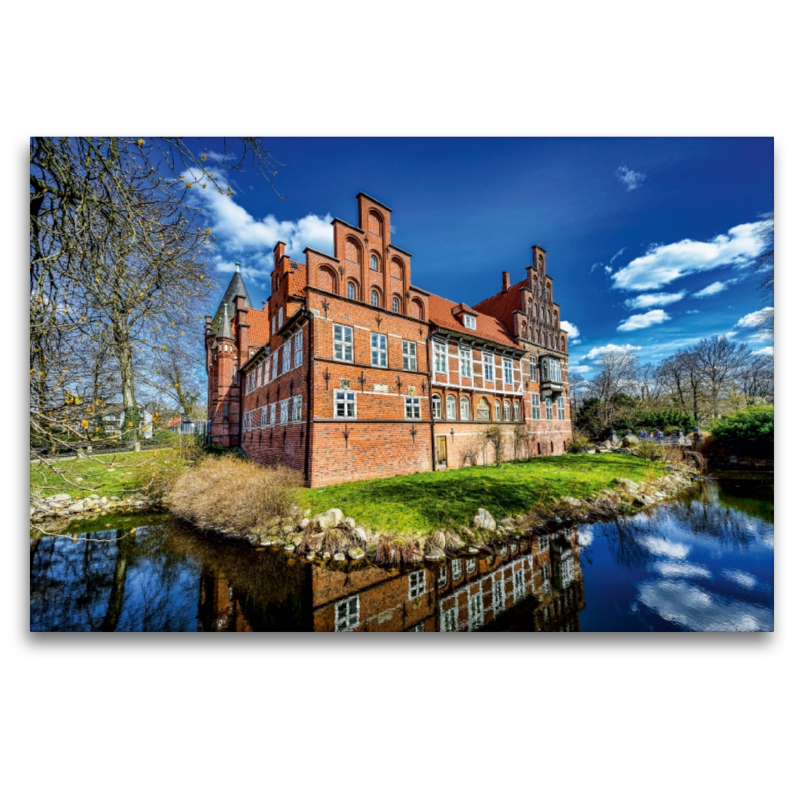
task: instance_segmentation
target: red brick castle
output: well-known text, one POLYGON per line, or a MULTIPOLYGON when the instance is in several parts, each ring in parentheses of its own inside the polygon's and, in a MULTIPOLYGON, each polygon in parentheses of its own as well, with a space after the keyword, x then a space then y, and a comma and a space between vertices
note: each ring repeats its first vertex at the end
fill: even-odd
POLYGON ((240 273, 236 271, 213 319, 207 316, 205 330, 210 442, 227 447, 240 446, 249 457, 261 463, 281 463, 303 472, 309 486, 491 462, 497 453, 483 433, 491 426, 499 426, 504 459, 563 453, 570 439, 567 336, 560 328, 560 308, 553 300, 552 278, 546 272, 547 251, 536 245, 524 279, 511 285, 509 272, 502 272, 502 290, 472 307, 431 294, 411 283, 411 254, 391 243, 391 209, 361 192, 358 198, 358 226, 334 219, 333 256, 306 248, 304 264, 289 258, 282 242, 275 246, 270 298, 261 310, 254 308, 240 273))

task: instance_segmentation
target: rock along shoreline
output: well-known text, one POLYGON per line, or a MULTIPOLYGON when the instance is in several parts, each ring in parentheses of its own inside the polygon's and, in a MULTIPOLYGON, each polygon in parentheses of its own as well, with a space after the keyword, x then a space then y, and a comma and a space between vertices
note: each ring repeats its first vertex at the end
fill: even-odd
POLYGON ((191 524, 205 532, 248 541, 254 548, 282 550, 294 557, 334 566, 364 561, 383 566, 405 566, 427 562, 436 562, 451 557, 489 553, 513 540, 550 532, 569 525, 596 522, 633 514, 679 496, 701 478, 697 473, 672 467, 663 477, 639 483, 626 478, 614 478, 614 488, 603 490, 583 500, 567 496, 561 497, 546 507, 496 521, 488 510, 477 507, 471 527, 462 526, 457 530, 441 530, 403 534, 373 530, 360 525, 336 507, 314 516, 294 505, 289 515, 275 518, 245 534, 210 527, 195 519, 191 524))

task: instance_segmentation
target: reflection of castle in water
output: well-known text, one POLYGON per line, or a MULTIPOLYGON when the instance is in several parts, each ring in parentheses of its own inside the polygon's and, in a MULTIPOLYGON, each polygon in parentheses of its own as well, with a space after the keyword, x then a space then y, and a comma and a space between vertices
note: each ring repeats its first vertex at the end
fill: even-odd
POLYGON ((584 604, 577 535, 574 530, 505 545, 495 555, 484 558, 459 558, 399 575, 377 568, 367 568, 349 573, 314 568, 313 583, 314 631, 392 631, 445 632, 470 631, 483 628, 490 630, 579 631, 579 613, 584 604))
POLYGON ((260 553, 260 563, 236 561, 236 569, 226 569, 218 560, 206 561, 201 579, 198 620, 202 629, 209 631, 298 630, 331 631, 388 631, 449 632, 478 630, 579 631, 579 611, 585 606, 576 528, 505 545, 494 554, 479 558, 458 558, 404 572, 365 565, 343 570, 288 560, 282 554, 260 553))

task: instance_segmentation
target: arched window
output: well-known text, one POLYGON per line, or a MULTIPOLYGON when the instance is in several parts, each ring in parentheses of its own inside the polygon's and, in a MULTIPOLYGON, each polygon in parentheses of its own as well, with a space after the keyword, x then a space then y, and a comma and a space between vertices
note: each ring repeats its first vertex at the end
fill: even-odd
POLYGON ((432 415, 434 419, 441 419, 441 397, 437 394, 433 394, 431 399, 431 403, 432 415))
POLYGON ((514 400, 513 407, 513 418, 515 422, 520 422, 520 407, 518 402, 514 400))
POLYGON ((396 313, 400 313, 400 302, 399 298, 395 296, 392 301, 392 311, 396 313))
POLYGON ((469 401, 467 397, 462 397, 460 401, 460 418, 463 420, 470 420, 469 407, 469 401))
POLYGON ((501 418, 501 408, 500 403, 497 399, 494 404, 495 408, 495 420, 500 420, 501 418))
POLYGON ((504 421, 510 421, 511 417, 510 403, 507 401, 503 401, 503 417, 504 421))
POLYGON ((372 306, 377 307, 379 304, 379 296, 377 291, 376 290, 372 290, 371 295, 371 302, 372 306))
POLYGON ((370 268, 375 271, 379 271, 379 266, 378 257, 373 253, 370 258, 370 268))
POLYGON ((354 282, 349 281, 347 285, 347 298, 352 300, 356 299, 356 287, 354 282))
POLYGON ((456 419, 456 398, 452 395, 448 395, 446 401, 446 413, 447 419, 452 420, 456 419))

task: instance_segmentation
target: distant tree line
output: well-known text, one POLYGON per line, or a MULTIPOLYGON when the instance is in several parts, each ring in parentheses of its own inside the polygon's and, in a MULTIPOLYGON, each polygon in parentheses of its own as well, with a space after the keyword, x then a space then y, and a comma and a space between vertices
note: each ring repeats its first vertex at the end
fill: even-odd
POLYGON ((657 364, 642 364, 634 352, 612 351, 600 356, 597 362, 597 372, 591 380, 571 379, 573 424, 575 428, 593 438, 605 437, 613 430, 683 430, 686 434, 695 426, 707 426, 727 413, 753 406, 770 405, 774 402, 774 361, 771 355, 757 354, 748 346, 720 336, 713 336, 676 352, 657 364))

